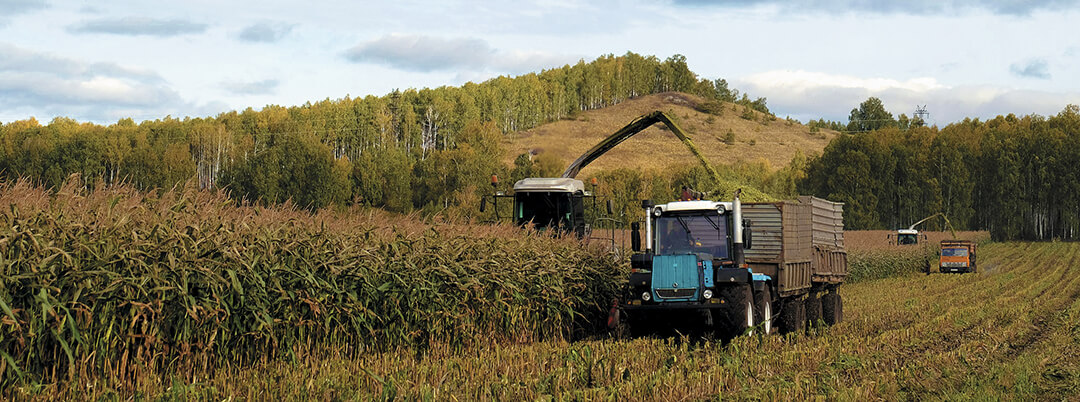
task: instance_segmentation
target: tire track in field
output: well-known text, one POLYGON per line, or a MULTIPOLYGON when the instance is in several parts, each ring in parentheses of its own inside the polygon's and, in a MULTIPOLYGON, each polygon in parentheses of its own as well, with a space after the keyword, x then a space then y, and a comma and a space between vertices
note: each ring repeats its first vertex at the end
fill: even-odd
MULTIPOLYGON (((1047 246, 1024 245, 1019 251, 1017 247, 1003 247, 993 251, 1011 253, 1008 257, 995 253, 992 262, 1000 261, 1007 268, 994 275, 963 278, 914 278, 906 280, 909 285, 926 281, 922 296, 917 289, 900 293, 914 298, 915 313, 907 320, 897 320, 864 338, 866 343, 880 345, 894 356, 885 360, 885 366, 899 372, 933 369, 922 365, 921 361, 951 359, 958 349, 967 346, 977 349, 984 343, 991 343, 1005 331, 1012 333, 1022 331, 1024 322, 1017 322, 1025 314, 1039 316, 1054 307, 1036 303, 1041 295, 1063 293, 1057 289, 1070 290, 1068 297, 1054 305, 1060 306, 1076 296, 1075 280, 1067 281, 1073 264, 1056 264, 1054 271, 1033 276, 1034 271, 1045 271, 1043 265, 1059 251, 1047 246), (1020 313, 1003 317, 998 311, 1006 311, 1018 301, 1025 302, 1020 313), (1004 318, 1011 318, 1012 324, 1004 327, 996 324, 1004 318), (1011 275, 1010 280, 1001 280, 1001 275, 1011 275), (935 309, 931 308, 935 303, 946 306, 935 309), (1038 280, 1020 283, 1030 277, 1038 280), (954 325, 958 320, 967 325, 954 325)), ((977 354, 976 358, 999 361, 1004 358, 988 350, 977 354)), ((1078 248, 1065 250, 1067 259, 1076 262, 1078 248)), ((894 313, 903 308, 894 306, 893 311, 878 311, 878 314, 894 313)), ((1034 342, 1038 331, 1028 331, 1032 338, 1028 345, 1034 342)), ((932 392, 933 387, 917 391, 932 392)))
POLYGON ((983 336, 963 339, 955 350, 942 351, 930 358, 940 360, 960 360, 966 367, 958 377, 964 380, 943 381, 937 391, 958 391, 970 386, 971 377, 991 389, 1001 389, 1001 385, 989 380, 998 378, 986 373, 998 373, 1003 366, 1023 365, 1019 359, 1034 345, 1044 342, 1054 334, 1049 321, 1077 300, 1080 293, 1080 276, 1076 275, 1076 263, 1080 255, 1080 249, 1074 245, 1063 245, 1040 243, 1016 254, 1032 257, 1014 269, 1001 271, 1013 273, 1012 280, 1002 283, 1014 286, 1014 291, 1001 294, 985 307, 988 311, 998 310, 1005 313, 987 315, 994 327, 988 327, 983 336))
MULTIPOLYGON (((980 292, 1005 291, 1009 286, 992 277, 945 274, 933 274, 928 276, 920 275, 894 279, 883 281, 882 286, 887 294, 874 294, 870 300, 855 300, 853 321, 862 321, 862 326, 875 328, 880 333, 909 329, 914 325, 930 320, 949 311, 954 299, 959 294, 974 294, 980 292), (862 317, 860 313, 863 309, 859 308, 863 303, 872 308, 883 301, 894 304, 905 303, 907 311, 901 310, 887 311, 888 315, 883 321, 878 317, 862 317)), ((1017 262, 1026 258, 1024 253, 1015 253, 1010 255, 994 258, 1009 266, 1018 266, 1017 262)))
MULTIPOLYGON (((1080 295, 1080 275, 1076 274, 1078 263, 1080 263, 1080 252, 1073 246, 1071 257, 1062 272, 1058 279, 1064 289, 1068 294, 1063 297, 1048 301, 1044 311, 1037 311, 1036 320, 1031 323, 1036 330, 1029 332, 1029 335, 1018 344, 1010 348, 1008 357, 1013 358, 1023 353, 1034 344, 1042 341, 1049 337, 1051 328, 1046 325, 1049 321, 1067 312, 1067 308, 1073 304, 1080 295)), ((1049 287, 1035 297, 1036 301, 1050 291, 1049 287)))
MULTIPOLYGON (((1051 282, 1045 286, 1027 287, 1005 297, 1001 300, 1020 302, 1018 312, 995 332, 988 333, 989 339, 971 340, 958 344, 956 350, 941 353, 930 358, 936 361, 952 361, 954 372, 950 381, 942 381, 925 390, 944 399, 954 399, 958 396, 970 396, 973 389, 985 394, 1016 395, 1017 391, 1012 385, 1016 375, 1043 379, 1047 372, 1042 369, 1050 357, 1038 354, 1055 349, 1035 346, 1048 344, 1061 348, 1060 333, 1054 329, 1067 324, 1068 309, 1080 306, 1080 276, 1075 275, 1080 254, 1080 248, 1076 244, 1060 245, 1041 243, 1044 258, 1032 258, 1030 264, 1036 269, 1051 265, 1056 269, 1042 278, 1051 282)), ((1055 399, 1063 396, 1060 389, 1055 393, 1046 394, 1044 390, 1029 386, 1021 388, 1022 399, 1030 399, 1037 395, 1053 395, 1055 399)), ((1061 379, 1069 380, 1060 370, 1050 373, 1050 388, 1061 388, 1061 379)), ((1017 303, 1006 303, 1006 308, 1017 303)), ((1013 281, 1025 280, 1020 276, 1013 281)))

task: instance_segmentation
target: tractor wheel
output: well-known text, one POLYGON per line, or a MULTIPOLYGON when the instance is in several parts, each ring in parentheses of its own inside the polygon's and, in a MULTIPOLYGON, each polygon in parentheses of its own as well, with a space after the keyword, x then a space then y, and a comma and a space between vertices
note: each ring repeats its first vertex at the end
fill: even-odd
POLYGON ((719 292, 725 303, 725 307, 719 309, 720 314, 714 315, 714 327, 720 337, 731 339, 745 333, 754 325, 753 305, 754 301, 750 285, 737 285, 724 287, 719 292), (716 320, 717 316, 721 320, 716 320))
POLYGON ((780 333, 784 334, 789 333, 797 333, 803 331, 805 327, 805 305, 803 301, 793 298, 781 300, 780 304, 781 308, 780 314, 778 318, 778 325, 780 333))
POLYGON ((652 334, 653 329, 646 312, 642 311, 624 312, 625 320, 623 324, 626 334, 633 338, 638 338, 650 335, 652 334))
POLYGON ((822 300, 818 295, 818 293, 810 293, 805 301, 805 312, 807 323, 807 328, 815 328, 819 326, 823 316, 822 305, 822 300))
POLYGON ((767 288, 762 291, 754 293, 754 324, 759 325, 765 335, 772 333, 772 317, 773 313, 772 308, 772 299, 770 290, 767 288))

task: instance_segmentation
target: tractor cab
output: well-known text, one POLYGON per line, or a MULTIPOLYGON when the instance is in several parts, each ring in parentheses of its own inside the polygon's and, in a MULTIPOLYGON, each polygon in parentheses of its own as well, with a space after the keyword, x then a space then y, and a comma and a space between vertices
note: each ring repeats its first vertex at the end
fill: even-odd
MULTIPOLYGON (((645 252, 631 256, 631 271, 625 308, 681 308, 722 303, 724 299, 720 296, 730 286, 752 284, 756 281, 768 281, 768 276, 754 273, 742 262, 742 248, 749 248, 750 230, 742 225, 735 226, 740 221, 737 203, 694 200, 655 205, 647 201, 642 202, 647 214, 644 240, 645 252)), ((641 248, 639 227, 633 227, 636 251, 641 248)))

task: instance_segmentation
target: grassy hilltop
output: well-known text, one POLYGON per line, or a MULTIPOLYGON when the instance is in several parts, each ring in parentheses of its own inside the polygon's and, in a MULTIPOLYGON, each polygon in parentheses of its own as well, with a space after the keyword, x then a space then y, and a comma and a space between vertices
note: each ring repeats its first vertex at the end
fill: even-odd
MULTIPOLYGON (((656 110, 664 111, 673 116, 710 161, 715 164, 730 165, 740 161, 747 162, 765 160, 774 168, 786 166, 798 150, 807 155, 819 154, 838 133, 827 129, 812 133, 810 128, 798 122, 774 117, 735 103, 710 101, 691 94, 676 92, 668 92, 638 97, 610 107, 582 112, 578 115, 505 136, 502 143, 505 150, 504 159, 508 165, 520 154, 531 151, 535 154, 549 153, 568 164, 593 146, 638 117, 656 110)), ((696 163, 690 151, 660 123, 629 139, 595 161, 580 173, 583 178, 599 170, 619 168, 662 168, 685 162, 696 163)))

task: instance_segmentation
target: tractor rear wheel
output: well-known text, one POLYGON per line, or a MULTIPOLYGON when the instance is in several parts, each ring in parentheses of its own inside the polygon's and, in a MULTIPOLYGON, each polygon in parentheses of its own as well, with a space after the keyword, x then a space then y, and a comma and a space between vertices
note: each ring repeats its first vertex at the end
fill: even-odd
POLYGON ((759 325, 764 334, 767 335, 772 332, 773 325, 772 314, 773 316, 772 305, 772 298, 770 290, 767 288, 759 292, 754 292, 754 324, 759 325))

